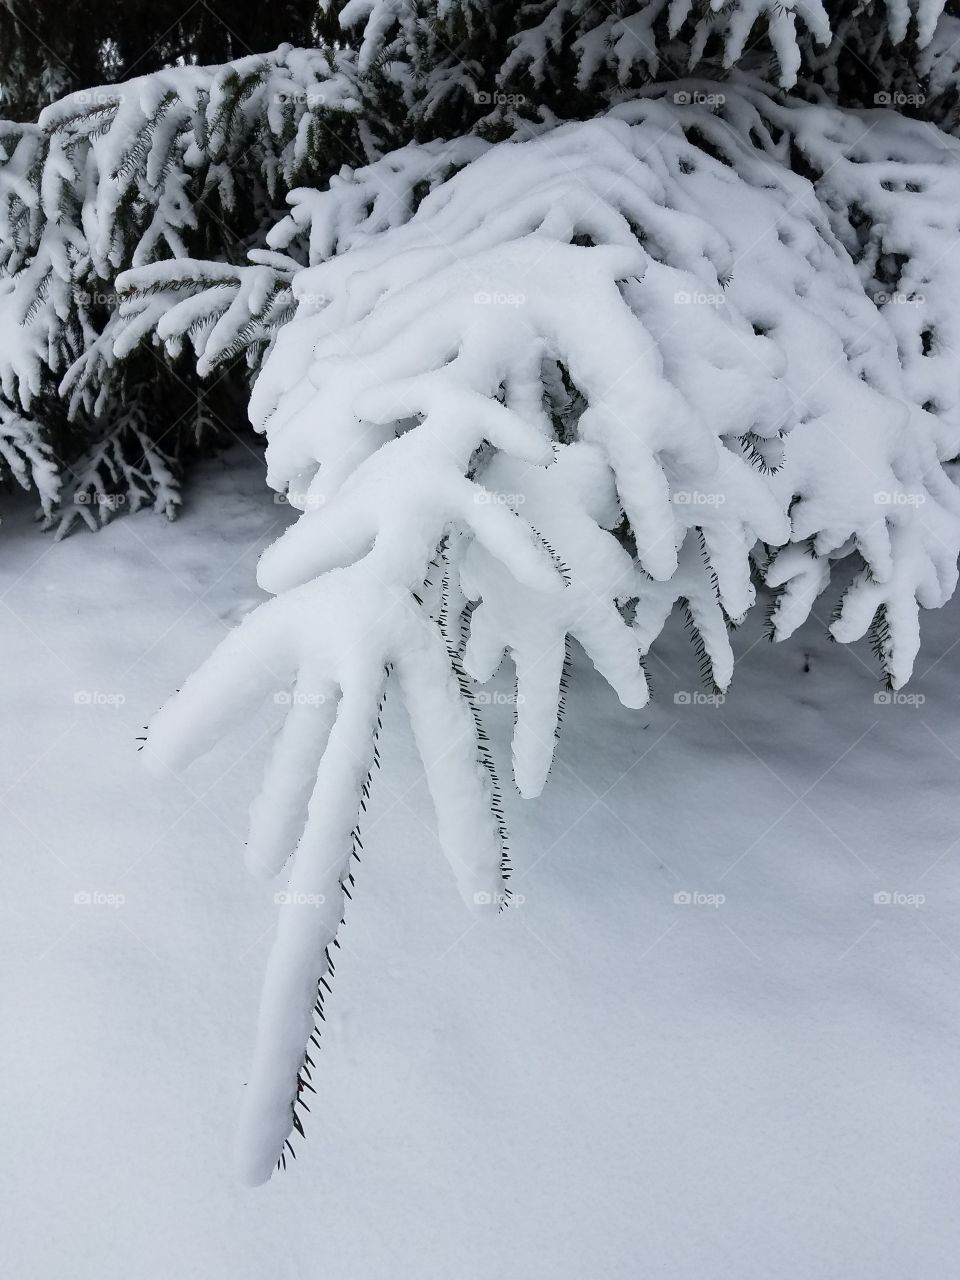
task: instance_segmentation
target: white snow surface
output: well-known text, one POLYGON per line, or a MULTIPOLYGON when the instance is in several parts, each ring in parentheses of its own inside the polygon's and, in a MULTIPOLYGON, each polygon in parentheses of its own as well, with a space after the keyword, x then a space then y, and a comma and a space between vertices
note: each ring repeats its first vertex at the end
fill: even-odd
MULTIPOLYGON (((284 1173, 256 1192, 237 1187, 229 1159, 254 1039, 258 997, 285 881, 255 879, 242 868, 247 810, 285 706, 268 705, 180 778, 146 776, 135 749, 140 727, 249 608, 255 559, 293 514, 264 490, 260 460, 238 453, 205 466, 176 525, 142 512, 59 544, 39 537, 25 509, 6 518, 0 580, 4 702, 0 839, 4 862, 0 1060, 5 1099, 1 1226, 5 1275, 41 1280, 95 1276, 100 1280, 290 1280, 335 1275, 341 1280, 578 1280, 582 1278, 936 1280, 953 1274, 960 1239, 957 1185, 960 974, 956 812, 960 603, 924 616, 924 645, 910 689, 878 704, 875 662, 866 645, 828 644, 829 597, 786 643, 768 645, 755 618, 733 636, 737 674, 723 704, 701 700, 693 651, 674 616, 647 659, 654 697, 640 710, 627 710, 579 652, 552 781, 536 801, 506 794, 518 904, 482 925, 468 914, 441 854, 420 757, 396 698, 386 708, 384 769, 376 778, 314 1081, 308 1137, 284 1173)), ((509 777, 512 685, 503 674, 488 690, 496 762, 509 777)))

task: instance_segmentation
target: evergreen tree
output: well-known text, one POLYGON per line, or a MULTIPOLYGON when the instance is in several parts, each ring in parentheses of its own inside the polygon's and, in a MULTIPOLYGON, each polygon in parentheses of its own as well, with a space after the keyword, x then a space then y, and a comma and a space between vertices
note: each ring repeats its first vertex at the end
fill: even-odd
POLYGON ((72 492, 176 506, 175 468, 138 406, 153 367, 210 380, 243 368, 251 421, 267 438, 268 479, 302 514, 260 562, 260 582, 275 598, 249 615, 156 718, 145 746, 155 764, 179 769, 271 694, 289 705, 250 818, 249 869, 275 876, 291 858, 290 891, 271 958, 239 1144, 244 1177, 262 1182, 299 1132, 317 1041, 375 769, 384 697, 394 688, 407 706, 452 874, 469 908, 488 916, 509 900, 509 859, 498 775, 474 692, 510 656, 517 677, 512 776, 524 797, 540 793, 554 758, 571 642, 575 640, 628 707, 648 700, 643 661, 675 606, 685 613, 710 686, 725 690, 734 672, 729 633, 761 599, 777 640, 792 634, 831 585, 838 603, 830 634, 844 643, 872 633, 883 677, 897 688, 909 678, 918 649, 920 610, 943 604, 957 586, 960 499, 948 465, 960 455, 958 166, 956 18, 935 0, 862 3, 856 12, 810 0, 489 3, 484 0, 352 0, 322 17, 323 46, 247 57, 218 68, 176 67, 52 104, 34 124, 2 126, 1 458, 57 513, 55 430, 80 435, 89 451, 72 492))
MULTIPOLYGON (((139 347, 124 334, 132 355, 119 367, 112 353, 124 303, 115 281, 125 267, 163 261, 172 269, 190 254, 205 262, 202 279, 214 281, 225 298, 224 268, 245 272, 246 255, 283 211, 285 193, 302 181, 321 183, 368 140, 369 131, 357 117, 351 79, 336 69, 334 57, 322 50, 295 51, 286 46, 271 55, 248 57, 220 68, 176 67, 114 86, 69 95, 42 111, 38 124, 0 124, 0 286, 8 339, 0 359, 0 388, 18 422, 30 421, 30 454, 20 447, 26 436, 8 437, 5 451, 19 458, 8 474, 38 489, 47 519, 63 532, 80 516, 92 524, 149 502, 173 515, 181 462, 227 423, 241 420, 248 387, 246 365, 204 387, 187 361, 159 359, 149 346, 139 347)), ((266 328, 280 324, 283 298, 264 300, 266 328)))
POLYGON ((176 64, 213 65, 268 51, 285 42, 309 47, 316 32, 316 0, 290 0, 265 6, 212 4, 183 5, 172 0, 29 0, 4 0, 0 8, 0 81, 4 117, 21 121, 34 120, 44 106, 69 93, 148 74, 176 64))

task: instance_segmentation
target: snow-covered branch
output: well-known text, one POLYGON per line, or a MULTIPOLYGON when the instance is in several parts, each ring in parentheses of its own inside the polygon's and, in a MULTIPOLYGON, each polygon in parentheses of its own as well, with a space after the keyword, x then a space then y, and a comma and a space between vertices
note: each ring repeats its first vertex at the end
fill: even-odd
MULTIPOLYGON (((155 720, 147 750, 156 761, 179 768, 279 686, 299 691, 253 812, 253 860, 271 874, 293 853, 290 890, 330 902, 330 918, 319 934, 284 907, 270 965, 241 1142, 241 1166, 250 1181, 266 1178, 295 1127, 318 983, 325 981, 356 829, 366 803, 379 701, 395 681, 413 722, 451 869, 467 903, 503 901, 501 823, 472 681, 489 679, 508 652, 517 675, 513 773, 523 795, 538 794, 552 763, 569 641, 575 638, 626 706, 642 706, 648 693, 641 661, 676 603, 686 610, 709 678, 725 689, 734 668, 727 632, 755 603, 757 574, 780 593, 772 611, 775 634, 782 639, 807 617, 841 559, 856 567, 832 630, 843 641, 873 628, 884 671, 895 686, 908 679, 917 650, 919 608, 941 605, 954 589, 960 538, 960 500, 941 463, 956 451, 957 379, 920 335, 944 311, 933 268, 953 271, 952 247, 934 212, 953 187, 960 144, 943 138, 936 153, 911 124, 888 112, 854 114, 775 96, 746 79, 711 97, 702 81, 656 90, 588 122, 530 129, 512 141, 407 148, 309 194, 298 192, 273 245, 307 231, 314 264, 291 275, 297 314, 273 338, 251 397, 251 418, 267 435, 268 478, 303 514, 261 558, 259 583, 277 597, 249 617, 155 720), (876 287, 887 256, 902 253, 901 288, 931 282, 930 297, 908 325, 876 287)), ((198 320, 204 360, 214 331, 192 300, 149 312, 149 277, 139 270, 138 338, 153 324, 168 343, 198 320)))

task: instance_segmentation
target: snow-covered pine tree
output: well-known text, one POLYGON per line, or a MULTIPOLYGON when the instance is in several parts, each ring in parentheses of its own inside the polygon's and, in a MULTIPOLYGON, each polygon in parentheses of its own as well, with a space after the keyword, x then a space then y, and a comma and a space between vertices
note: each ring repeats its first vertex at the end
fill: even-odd
POLYGON ((184 6, 179 0, 73 0, 66 11, 62 0, 3 0, 0 10, 0 112, 6 120, 33 121, 43 107, 67 94, 152 73, 173 65, 221 65, 250 54, 268 52, 284 41, 297 46, 311 46, 318 25, 316 0, 288 0, 269 6, 232 5, 227 24, 209 4, 184 6))
MULTIPOLYGON (((789 84, 797 66, 826 86, 833 97, 867 104, 885 94, 911 112, 919 95, 925 117, 956 126, 956 47, 960 26, 937 0, 873 0, 850 15, 845 5, 771 5, 752 0, 711 7, 646 0, 621 0, 612 8, 576 0, 513 4, 459 0, 430 4, 391 0, 354 0, 329 9, 319 28, 331 35, 341 28, 352 42, 334 51, 257 56, 208 70, 189 65, 70 95, 43 112, 39 125, 0 125, 0 164, 8 189, 0 219, 0 285, 6 280, 14 353, 3 374, 9 412, 30 426, 31 453, 43 452, 55 469, 38 471, 8 436, 15 469, 0 461, 0 477, 46 486, 40 502, 48 522, 63 531, 77 516, 76 495, 90 499, 84 517, 133 508, 146 499, 173 513, 182 464, 217 421, 236 421, 248 388, 242 367, 219 371, 215 391, 199 389, 189 361, 158 367, 152 358, 118 382, 102 382, 118 301, 113 279, 128 265, 186 257, 242 269, 247 249, 260 246, 289 188, 303 182, 321 190, 341 163, 374 158, 399 143, 476 131, 487 138, 507 136, 518 117, 593 115, 652 81, 689 65, 714 76, 742 55, 771 81, 789 84), (126 422, 130 387, 137 387, 137 412, 148 434, 131 433, 126 422), (28 398, 20 394, 19 355, 32 351, 28 398), (136 473, 150 477, 146 497, 116 479, 136 473), (97 224, 95 252, 85 251, 90 218, 97 224), (91 202, 84 193, 90 183, 109 192, 91 202), (118 472, 100 465, 110 456, 125 460, 118 472)), ((24 36, 20 12, 15 6, 0 15, 9 28, 1 67, 13 111, 21 113, 35 89, 41 100, 62 84, 64 63, 89 76, 99 67, 121 76, 136 42, 116 31, 111 45, 89 30, 55 33, 42 50, 24 36)), ((190 61, 242 37, 208 30, 204 18, 169 30, 148 55, 190 61)), ((224 346, 224 361, 273 332, 290 298, 279 277, 267 311, 224 346)), ((130 24, 145 31, 162 13, 131 7, 130 24)), ((245 313, 237 276, 231 317, 245 313)), ((288 18, 294 31, 305 20, 301 5, 288 18)), ((33 16, 34 26, 46 19, 43 6, 33 16)), ((221 272, 220 300, 228 300, 221 272)))
MULTIPOLYGON (((956 362, 960 262, 954 213, 960 206, 960 144, 952 135, 956 82, 940 2, 863 4, 853 28, 836 5, 740 0, 719 4, 558 0, 512 5, 480 0, 348 0, 338 15, 349 38, 329 66, 352 156, 329 180, 289 175, 289 210, 240 255, 196 253, 183 233, 165 253, 132 251, 108 261, 120 304, 56 367, 79 404, 152 348, 213 374, 242 355, 255 376, 249 415, 267 438, 268 478, 303 514, 261 560, 260 581, 276 597, 252 613, 154 720, 146 756, 175 769, 209 748, 263 698, 294 689, 251 814, 248 866, 274 876, 290 861, 289 890, 267 972, 255 1058, 238 1139, 243 1177, 262 1182, 299 1132, 343 914, 378 753, 383 700, 393 687, 407 705, 452 874, 470 909, 489 916, 506 900, 509 868, 496 768, 473 694, 509 653, 519 689, 511 766, 521 794, 537 795, 551 769, 569 644, 576 641, 627 706, 647 700, 643 660, 675 606, 686 612, 710 680, 726 689, 734 666, 728 632, 764 595, 776 639, 790 635, 836 578, 840 601, 831 634, 845 642, 873 631, 883 675, 897 687, 909 677, 919 644, 919 609, 943 604, 956 586, 960 500, 946 465, 960 453, 960 384, 956 362), (845 70, 856 49, 875 50, 873 81, 845 70), (915 74, 926 77, 904 113, 889 107, 915 74)), ((107 243, 128 222, 105 157, 133 145, 140 174, 167 132, 191 141, 155 167, 174 187, 196 162, 208 173, 209 105, 198 98, 182 134, 155 117, 170 82, 151 78, 130 91, 129 128, 85 134, 83 246, 107 243)), ((221 131, 242 138, 258 97, 221 131)), ((22 178, 23 190, 43 190, 48 158, 22 178)), ((230 71, 168 73, 214 86, 230 71)), ((49 335, 59 334, 56 306, 40 308, 49 335)))
MULTIPOLYGON (((189 361, 162 360, 147 346, 121 368, 112 355, 122 301, 115 278, 125 268, 193 256, 209 264, 205 275, 225 292, 230 270, 243 272, 247 252, 280 215, 287 191, 303 181, 320 184, 349 157, 377 154, 370 129, 357 117, 351 77, 339 70, 333 52, 282 48, 272 54, 248 57, 220 68, 176 67, 118 85, 78 91, 44 109, 37 124, 0 123, 0 390, 9 413, 20 425, 0 456, 0 473, 37 488, 47 520, 64 532, 80 514, 92 524, 148 501, 171 515, 178 503, 179 460, 218 419, 241 418, 248 388, 245 369, 213 389, 202 388, 189 361), (4 473, 3 458, 17 461, 4 473)), ((282 313, 274 296, 263 301, 261 320, 268 331, 282 313)))
POLYGON ((380 102, 387 84, 399 89, 406 109, 428 130, 431 121, 503 98, 526 98, 567 118, 630 94, 655 80, 706 72, 716 79, 735 66, 749 67, 773 85, 792 89, 800 76, 829 76, 838 98, 854 97, 848 86, 873 86, 869 92, 891 91, 893 77, 912 67, 915 82, 928 72, 935 56, 950 50, 952 21, 940 22, 948 0, 863 0, 855 5, 829 0, 519 0, 432 0, 349 0, 340 4, 327 0, 325 7, 338 11, 340 26, 357 44, 360 72, 375 78, 380 102))

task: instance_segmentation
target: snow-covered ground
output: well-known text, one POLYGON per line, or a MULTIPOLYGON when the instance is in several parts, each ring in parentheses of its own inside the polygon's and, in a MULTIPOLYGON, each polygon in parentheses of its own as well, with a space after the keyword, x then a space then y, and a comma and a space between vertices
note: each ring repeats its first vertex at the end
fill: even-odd
MULTIPOLYGON (((870 650, 828 644, 818 621, 779 649, 762 641, 758 618, 737 637, 738 671, 725 704, 698 701, 694 654, 675 621, 649 664, 656 696, 648 710, 629 713, 581 662, 551 783, 539 802, 509 801, 518 906, 488 925, 466 915, 433 834, 430 806, 401 713, 393 705, 335 985, 308 1136, 295 1165, 258 1192, 238 1188, 229 1159, 280 887, 248 878, 241 863, 246 811, 278 707, 180 778, 151 779, 140 766, 135 738, 157 707, 257 599, 255 558, 291 516, 264 488, 259 460, 238 453, 205 466, 176 525, 144 513, 54 545, 16 511, 3 525, 0 593, 3 904, 0 1062, 5 1114, 0 1220, 4 1274, 24 1280, 317 1280, 621 1280, 942 1280, 955 1273, 960 1237, 957 1098, 960 1075, 960 893, 958 889, 960 602, 925 618, 925 644, 907 702, 881 704, 870 650)), ((497 749, 505 774, 511 707, 502 701, 497 749)))

